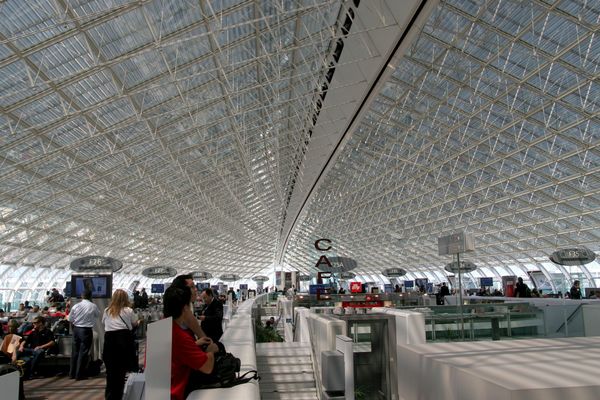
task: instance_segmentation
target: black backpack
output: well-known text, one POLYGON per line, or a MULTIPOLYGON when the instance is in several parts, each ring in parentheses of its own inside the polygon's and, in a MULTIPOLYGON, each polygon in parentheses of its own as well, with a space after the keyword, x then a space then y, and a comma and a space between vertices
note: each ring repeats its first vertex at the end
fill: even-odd
POLYGON ((212 374, 204 374, 194 371, 190 376, 187 388, 188 393, 194 390, 214 388, 228 388, 242 384, 254 380, 260 380, 256 370, 251 370, 239 376, 241 364, 240 358, 235 357, 232 353, 215 353, 215 362, 212 374))

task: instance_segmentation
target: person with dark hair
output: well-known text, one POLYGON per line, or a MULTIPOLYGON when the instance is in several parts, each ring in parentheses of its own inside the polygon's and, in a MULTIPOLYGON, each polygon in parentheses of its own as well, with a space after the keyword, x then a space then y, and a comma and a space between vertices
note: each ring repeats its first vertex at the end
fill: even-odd
POLYGON ((569 293, 571 299, 576 299, 580 300, 582 297, 580 286, 580 282, 579 280, 575 280, 572 287, 571 288, 569 293))
POLYGON ((164 317, 173 317, 172 330, 171 375, 171 400, 183 400, 192 389, 196 376, 196 371, 206 374, 210 374, 214 366, 214 352, 218 351, 218 347, 213 343, 207 344, 207 353, 196 344, 193 332, 187 328, 186 318, 187 310, 190 306, 192 294, 191 288, 187 286, 171 285, 165 292, 163 298, 163 306, 164 317))
POLYGON ((190 300, 190 306, 184 310, 184 317, 186 325, 192 330, 198 339, 198 344, 207 343, 202 339, 207 337, 200 324, 193 314, 193 303, 197 296, 197 288, 194 282, 193 276, 190 274, 183 274, 176 277, 172 282, 171 286, 182 288, 188 287, 191 291, 190 300))
POLYGON ((517 283, 515 287, 515 297, 531 297, 531 292, 527 284, 524 283, 522 277, 519 277, 517 283))
POLYGON ((72 346, 72 350, 69 375, 71 379, 83 380, 87 378, 85 374, 89 360, 89 354, 92 347, 93 337, 93 328, 100 316, 100 312, 96 304, 91 301, 92 297, 92 293, 89 289, 85 289, 82 294, 82 301, 73 306, 68 318, 71 323, 73 335, 72 346))
POLYGON ((148 299, 148 295, 146 292, 145 288, 142 288, 140 294, 140 308, 145 309, 148 307, 148 303, 149 303, 148 299))
POLYGON ((218 342, 223 333, 222 325, 223 315, 223 305, 219 300, 215 299, 212 289, 209 288, 202 290, 201 297, 205 305, 199 318, 201 321, 201 325, 202 329, 213 342, 218 342))
POLYGON ((18 351, 18 358, 26 357, 24 380, 32 378, 36 371, 37 366, 40 360, 44 358, 46 352, 54 348, 56 344, 54 340, 54 336, 50 330, 46 326, 46 322, 45 318, 41 316, 37 316, 33 321, 34 329, 25 340, 21 341, 18 351))

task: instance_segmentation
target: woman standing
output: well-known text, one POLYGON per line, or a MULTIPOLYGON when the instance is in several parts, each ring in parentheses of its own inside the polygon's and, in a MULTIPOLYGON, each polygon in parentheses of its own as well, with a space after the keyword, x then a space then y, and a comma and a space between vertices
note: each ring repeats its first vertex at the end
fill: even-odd
POLYGON ((122 400, 125 383, 125 374, 132 369, 130 355, 135 353, 134 344, 132 338, 132 329, 138 325, 138 321, 131 307, 127 293, 121 289, 117 289, 113 294, 109 306, 105 309, 102 321, 103 321, 105 332, 104 340, 103 359, 106 366, 106 379, 105 400, 122 400))

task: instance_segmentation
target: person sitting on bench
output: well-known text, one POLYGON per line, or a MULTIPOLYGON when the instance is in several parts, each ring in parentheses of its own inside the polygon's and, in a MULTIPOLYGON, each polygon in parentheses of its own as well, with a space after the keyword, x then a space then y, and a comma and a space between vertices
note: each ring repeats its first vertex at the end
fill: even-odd
POLYGON ((47 351, 55 348, 56 344, 53 333, 46 327, 46 322, 45 318, 41 316, 36 316, 33 321, 34 329, 20 344, 18 351, 18 358, 26 360, 24 379, 31 379, 37 371, 36 368, 41 359, 43 359, 47 351))
POLYGON ((190 305, 192 290, 186 286, 180 287, 171 285, 165 292, 163 298, 164 310, 164 317, 173 317, 172 330, 171 382, 171 400, 183 400, 188 393, 188 384, 192 371, 199 371, 205 374, 211 373, 214 366, 214 352, 218 352, 218 347, 208 338, 204 338, 206 348, 206 352, 201 349, 196 342, 193 332, 185 325, 186 312, 190 305))

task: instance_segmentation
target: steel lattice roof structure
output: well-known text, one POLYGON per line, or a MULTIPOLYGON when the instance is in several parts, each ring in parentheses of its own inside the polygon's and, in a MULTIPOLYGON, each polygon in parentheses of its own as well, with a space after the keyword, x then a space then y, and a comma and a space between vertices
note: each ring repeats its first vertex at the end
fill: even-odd
POLYGON ((600 2, 577 0, 450 0, 444 1, 342 0, 6 0, 0 2, 0 263, 65 268, 74 257, 97 254, 122 260, 124 273, 134 276, 149 266, 170 265, 183 272, 199 270, 251 277, 276 264, 311 274, 321 253, 312 244, 318 238, 332 239, 332 255, 355 258, 359 274, 377 274, 388 267, 402 267, 416 274, 426 271, 443 278, 448 256, 438 256, 437 237, 463 230, 476 236, 476 250, 469 259, 492 270, 507 264, 531 263, 540 266, 556 248, 583 245, 600 252, 600 2))

